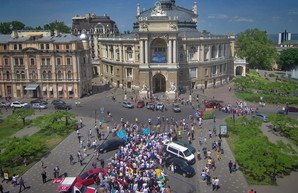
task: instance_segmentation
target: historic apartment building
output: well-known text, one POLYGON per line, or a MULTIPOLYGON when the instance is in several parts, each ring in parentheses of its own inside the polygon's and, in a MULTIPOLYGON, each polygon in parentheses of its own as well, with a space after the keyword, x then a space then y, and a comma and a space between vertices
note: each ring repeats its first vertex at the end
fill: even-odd
POLYGON ((116 37, 98 37, 98 53, 100 60, 100 64, 98 68, 100 75, 105 82, 111 84, 116 87, 129 88, 151 93, 164 92, 175 92, 179 89, 187 90, 197 88, 204 88, 211 87, 223 84, 229 81, 234 74, 234 69, 233 62, 235 38, 231 35, 214 35, 205 31, 201 32, 197 30, 198 24, 198 20, 197 3, 195 2, 192 10, 177 6, 175 0, 159 0, 153 8, 141 11, 140 4, 137 5, 137 20, 134 24, 133 31, 116 37))
POLYGON ((72 34, 79 36, 83 33, 86 33, 88 36, 89 48, 90 46, 91 61, 94 67, 93 68, 93 76, 97 76, 99 75, 98 68, 97 68, 99 64, 98 38, 101 37, 114 37, 119 35, 119 31, 117 26, 115 22, 113 20, 112 21, 108 15, 98 16, 89 13, 84 16, 76 16, 72 18, 72 34))
POLYGON ((28 97, 37 98, 35 97, 50 98, 78 98, 91 89, 91 80, 92 76, 89 49, 87 37, 83 34, 81 38, 75 36, 70 34, 56 34, 52 35, 50 31, 15 31, 10 35, 6 35, 0 34, 0 95, 4 97, 10 96, 19 98, 28 97))

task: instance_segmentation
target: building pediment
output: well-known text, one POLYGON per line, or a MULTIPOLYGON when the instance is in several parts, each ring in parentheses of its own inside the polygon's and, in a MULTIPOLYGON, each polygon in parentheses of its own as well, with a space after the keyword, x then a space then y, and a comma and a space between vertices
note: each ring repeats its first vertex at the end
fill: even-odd
POLYGON ((27 47, 29 48, 25 48, 21 51, 28 52, 38 52, 39 50, 35 48, 31 47, 27 47))

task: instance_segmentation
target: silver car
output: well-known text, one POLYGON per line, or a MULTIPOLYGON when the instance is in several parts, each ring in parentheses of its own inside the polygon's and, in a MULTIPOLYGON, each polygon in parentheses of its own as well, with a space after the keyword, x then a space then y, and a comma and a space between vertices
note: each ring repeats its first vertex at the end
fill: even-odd
POLYGON ((251 117, 262 120, 264 122, 268 122, 267 115, 259 113, 256 114, 251 117))
POLYGON ((48 107, 46 105, 38 103, 33 103, 32 106, 32 108, 37 109, 45 109, 48 107))

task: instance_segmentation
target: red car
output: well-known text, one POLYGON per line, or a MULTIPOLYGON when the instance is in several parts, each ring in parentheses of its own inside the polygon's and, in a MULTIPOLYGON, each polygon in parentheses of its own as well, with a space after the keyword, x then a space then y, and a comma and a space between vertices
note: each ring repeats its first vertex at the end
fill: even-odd
POLYGON ((143 108, 145 105, 145 103, 142 99, 140 102, 139 100, 136 106, 138 107, 136 108, 143 108))
POLYGON ((214 108, 214 107, 218 108, 222 107, 222 105, 223 101, 213 100, 209 101, 204 105, 208 108, 214 108))
POLYGON ((298 108, 296 107, 291 106, 287 106, 286 109, 286 111, 291 112, 298 112, 298 108))
POLYGON ((99 181, 98 174, 101 173, 102 173, 104 177, 108 171, 108 168, 96 168, 89 170, 85 172, 81 175, 77 177, 77 183, 84 184, 82 185, 88 186, 95 183, 98 179, 99 181))

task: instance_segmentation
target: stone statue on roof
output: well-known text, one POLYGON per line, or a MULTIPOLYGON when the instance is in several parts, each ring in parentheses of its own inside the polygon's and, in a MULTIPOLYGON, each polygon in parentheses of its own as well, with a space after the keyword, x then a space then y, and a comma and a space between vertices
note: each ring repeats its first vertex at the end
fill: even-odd
POLYGON ((166 15, 164 11, 163 12, 161 4, 159 1, 155 3, 155 8, 152 10, 151 15, 152 16, 166 16, 166 15))

